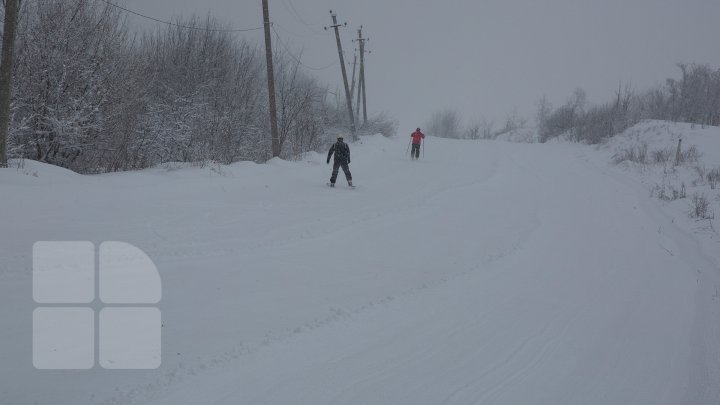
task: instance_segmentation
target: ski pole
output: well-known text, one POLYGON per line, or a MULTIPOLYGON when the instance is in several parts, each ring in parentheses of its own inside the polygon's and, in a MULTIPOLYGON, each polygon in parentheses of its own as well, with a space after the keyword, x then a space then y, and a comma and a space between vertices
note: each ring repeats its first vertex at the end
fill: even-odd
POLYGON ((411 140, 408 144, 408 146, 406 150, 406 156, 410 148, 411 142, 411 140))
POLYGON ((425 142, 423 140, 422 146, 422 150, 423 158, 424 160, 424 148, 425 142))

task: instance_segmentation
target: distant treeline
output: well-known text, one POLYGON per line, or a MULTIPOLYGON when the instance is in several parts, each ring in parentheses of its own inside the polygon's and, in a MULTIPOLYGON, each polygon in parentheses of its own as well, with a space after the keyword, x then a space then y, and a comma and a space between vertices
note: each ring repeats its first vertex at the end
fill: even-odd
MULTIPOLYGON (((544 142, 555 137, 562 136, 573 141, 591 143, 596 143, 621 132, 644 119, 652 119, 691 123, 709 126, 720 126, 720 70, 715 70, 706 65, 692 64, 679 64, 682 75, 679 79, 672 78, 667 79, 665 84, 642 92, 635 92, 629 84, 619 84, 611 101, 600 105, 591 105, 587 102, 586 93, 581 89, 576 89, 564 105, 554 108, 545 96, 539 102, 536 116, 537 134, 528 138, 544 142)), ((500 128, 496 129, 493 122, 484 119, 464 128, 460 117, 453 109, 443 109, 433 114, 425 125, 427 133, 441 137, 471 139, 493 139, 501 135, 525 128, 528 121, 514 112, 510 114, 500 128)))
MULTIPOLYGON (((132 32, 122 11, 99 0, 45 0, 36 2, 23 2, 18 30, 8 146, 9 157, 34 159, 85 173, 136 169, 170 161, 199 161, 210 160, 227 163, 239 160, 266 161, 270 156, 270 138, 264 49, 224 29, 229 28, 212 18, 178 20, 176 26, 163 26, 152 34, 140 35, 132 32)), ((320 147, 329 132, 346 131, 349 125, 343 104, 314 78, 304 73, 294 59, 281 52, 275 52, 276 94, 282 157, 291 158, 320 147)), ((390 120, 382 118, 366 130, 392 131, 394 127, 390 120)))
POLYGON ((667 79, 665 85, 636 94, 629 85, 619 86, 612 101, 601 105, 588 106, 584 91, 578 89, 562 107, 552 109, 546 99, 540 100, 537 117, 538 128, 541 143, 556 136, 564 135, 577 142, 597 143, 626 129, 644 119, 653 119, 692 123, 710 126, 720 126, 720 70, 714 70, 707 65, 689 64, 678 64, 683 76, 678 79, 667 79))

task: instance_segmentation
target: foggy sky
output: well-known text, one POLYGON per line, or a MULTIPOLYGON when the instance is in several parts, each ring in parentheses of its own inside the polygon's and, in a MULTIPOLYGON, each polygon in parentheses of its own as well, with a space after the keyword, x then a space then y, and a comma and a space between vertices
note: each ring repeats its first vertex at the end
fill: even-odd
MULTIPOLYGON (((678 62, 707 63, 720 68, 720 54, 717 42, 720 37, 720 0, 334 0, 269 0, 271 18, 283 40, 297 56, 302 52, 302 63, 312 67, 324 67, 338 60, 334 35, 322 27, 330 24, 329 9, 337 11, 339 22, 349 23, 341 32, 346 61, 351 64, 357 27, 363 24, 365 36, 371 38, 366 47, 373 52, 366 56, 366 79, 369 114, 385 111, 400 121, 400 134, 424 124, 433 111, 446 108, 457 109, 466 124, 487 117, 500 127, 508 113, 515 111, 532 121, 538 101, 545 94, 554 106, 561 105, 576 87, 585 88, 590 102, 602 102, 609 98, 620 81, 630 82, 635 89, 642 90, 679 75, 678 62)), ((203 16, 210 14, 238 29, 262 26, 261 0, 115 0, 119 4, 160 19, 196 14, 203 16)), ((342 92, 342 81, 339 64, 323 70, 305 70, 342 92)), ((264 33, 260 30, 237 35, 262 44, 264 33)), ((132 17, 130 21, 145 27, 158 25, 132 17)), ((283 47, 273 38, 275 47, 283 47)))

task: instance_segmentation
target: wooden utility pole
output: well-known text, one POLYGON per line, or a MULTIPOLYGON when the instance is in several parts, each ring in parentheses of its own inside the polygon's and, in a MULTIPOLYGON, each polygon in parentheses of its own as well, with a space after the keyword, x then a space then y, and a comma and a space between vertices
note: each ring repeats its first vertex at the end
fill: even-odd
POLYGON ((363 123, 367 125, 366 93, 365 86, 364 61, 364 55, 365 51, 364 44, 368 39, 362 37, 362 25, 358 30, 358 39, 360 50, 360 80, 358 92, 362 91, 363 113, 363 123))
POLYGON ((269 104, 272 144, 272 156, 276 157, 280 155, 280 147, 277 122, 277 115, 275 95, 274 74, 271 39, 268 0, 262 0, 264 27, 266 54, 267 78, 268 82, 269 104))
POLYGON ((9 128, 10 107, 12 84, 12 75, 13 55, 17 23, 18 6, 19 0, 5 0, 5 11, 3 37, 2 52, 2 60, 0 63, 0 167, 7 167, 6 141, 9 128))
MULTIPOLYGON (((339 27, 348 25, 346 23, 342 25, 338 24, 336 15, 331 9, 330 12, 333 25, 329 26, 334 28, 336 39, 340 62, 341 69, 346 97, 346 102, 350 121, 352 137, 355 142, 356 139, 356 132, 355 121, 352 108, 352 100, 348 83, 341 43, 339 33, 339 27)), ((325 27, 326 30, 330 27, 325 27)))
POLYGON ((357 55, 355 52, 354 56, 353 65, 353 70, 351 84, 350 95, 351 101, 352 99, 354 94, 355 82, 356 71, 357 59, 357 55))
POLYGON ((362 90, 362 81, 363 79, 361 75, 358 79, 358 80, 357 101, 355 105, 356 105, 356 115, 359 120, 360 114, 360 106, 362 90))

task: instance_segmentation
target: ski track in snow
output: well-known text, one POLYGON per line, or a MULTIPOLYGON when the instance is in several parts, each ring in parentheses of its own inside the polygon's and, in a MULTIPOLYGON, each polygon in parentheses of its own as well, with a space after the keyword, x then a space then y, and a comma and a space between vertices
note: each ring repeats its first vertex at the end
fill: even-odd
MULTIPOLYGON (((360 306, 349 309, 330 308, 330 315, 304 324, 288 328, 284 331, 269 331, 262 342, 255 346, 239 345, 209 361, 213 367, 237 359, 241 356, 255 353, 259 350, 268 350, 272 345, 295 337, 299 334, 328 326, 337 322, 349 320, 365 311, 389 305, 397 299, 413 295, 446 283, 454 279, 478 270, 481 266, 501 259, 519 249, 524 241, 532 234, 532 229, 527 229, 507 251, 501 251, 487 257, 482 263, 460 271, 455 274, 428 281, 374 301, 364 303, 360 306)), ((307 242, 317 237, 328 238, 346 232, 348 226, 360 224, 372 226, 402 212, 424 206, 430 200, 439 195, 446 195, 454 191, 470 188, 487 180, 488 179, 465 181, 449 186, 445 184, 437 185, 425 184, 420 191, 413 191, 410 195, 403 198, 408 203, 396 204, 379 212, 372 208, 361 209, 360 218, 353 219, 350 224, 338 230, 332 230, 318 235, 306 232, 295 238, 273 238, 250 248, 243 248, 243 251, 267 248, 273 249, 289 245, 300 241, 307 242)), ((189 371, 174 370, 181 375, 194 374, 198 368, 206 369, 211 366, 205 362, 192 366, 189 371)), ((168 384, 161 380, 147 386, 142 390, 145 394, 168 384)), ((289 231, 275 231, 279 234, 293 234, 295 228, 306 229, 309 223, 294 227, 289 231)), ((214 251, 210 248, 210 255, 221 253, 238 253, 237 250, 214 251)), ((124 400, 133 400, 139 392, 134 392, 124 400)), ((485 174, 490 178, 496 174, 496 168, 485 174)), ((336 218, 331 218, 330 222, 341 222, 336 218)), ((107 403, 117 403, 116 398, 107 403)))
MULTIPOLYGON (((718 318, 717 263, 650 201, 644 188, 571 145, 521 145, 429 139, 428 159, 413 161, 399 157, 405 140, 371 137, 353 146, 353 175, 361 186, 354 190, 332 190, 323 184, 330 171, 318 155, 307 161, 230 166, 225 176, 203 170, 153 171, 86 178, 69 188, 90 201, 60 195, 65 215, 10 219, 25 224, 24 232, 0 250, 7 261, 0 276, 5 283, 1 304, 15 332, 0 332, 11 343, 0 349, 1 363, 0 380, 14 381, 13 387, 0 385, 0 403, 146 403, 159 404, 398 403, 428 404, 503 403, 580 403, 720 403, 718 325, 706 321, 718 318), (72 238, 97 241, 122 239, 143 248, 160 268, 163 281, 163 366, 157 371, 110 373, 105 371, 52 373, 31 370, 26 342, 31 307, 27 275, 32 241, 72 238), (9 313, 20 304, 30 310, 9 313)), ((7 204, 9 210, 46 210, 47 201, 28 201, 37 190, 24 184, 7 204)))

